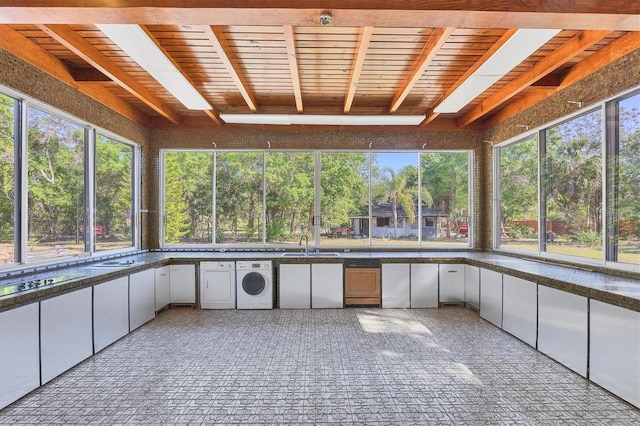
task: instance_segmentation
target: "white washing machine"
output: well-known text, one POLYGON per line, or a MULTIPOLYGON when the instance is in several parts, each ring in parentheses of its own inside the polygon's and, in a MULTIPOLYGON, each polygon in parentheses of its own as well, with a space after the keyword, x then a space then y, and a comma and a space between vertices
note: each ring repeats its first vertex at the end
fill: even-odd
POLYGON ((237 298, 237 309, 272 309, 274 305, 274 297, 273 270, 271 261, 237 261, 236 266, 237 298))
POLYGON ((236 309, 236 277, 235 262, 200 262, 200 305, 201 309, 236 309))

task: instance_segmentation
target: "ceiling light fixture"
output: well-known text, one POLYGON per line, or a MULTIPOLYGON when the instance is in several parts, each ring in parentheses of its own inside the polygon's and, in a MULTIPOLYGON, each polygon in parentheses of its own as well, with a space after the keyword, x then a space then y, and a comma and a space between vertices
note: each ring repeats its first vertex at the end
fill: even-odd
POLYGON ((119 24, 97 24, 97 27, 132 59, 144 69, 188 109, 193 110, 211 110, 211 106, 167 57, 164 53, 139 25, 119 24))
POLYGON ((312 115, 290 114, 227 114, 223 113, 219 116, 226 124, 251 124, 274 125, 333 125, 374 126, 397 125, 418 125, 424 120, 425 116, 421 115, 412 116, 406 115, 373 116, 355 115, 312 115))
POLYGON ((467 79, 455 90, 438 105, 433 110, 437 113, 456 113, 491 86, 546 43, 561 31, 557 29, 520 29, 467 79))

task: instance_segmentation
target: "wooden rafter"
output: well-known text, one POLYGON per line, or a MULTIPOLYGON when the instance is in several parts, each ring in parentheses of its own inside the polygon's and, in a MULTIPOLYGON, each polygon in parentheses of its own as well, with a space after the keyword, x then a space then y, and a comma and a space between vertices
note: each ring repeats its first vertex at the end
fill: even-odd
POLYGON ((356 48, 355 55, 345 98, 343 113, 350 113, 352 103, 354 98, 360 76, 366 55, 371 39, 373 31, 373 26, 361 27, 358 37, 356 48))
POLYGON ((501 89, 486 99, 458 120, 458 125, 462 127, 466 126, 492 111, 514 96, 530 86, 536 81, 552 72, 569 60, 601 40, 612 32, 608 31, 581 31, 557 49, 539 61, 529 69, 519 75, 501 89))
POLYGON ((473 66, 468 69, 463 76, 456 81, 439 99, 435 104, 431 106, 431 110, 427 112, 425 119, 421 122, 420 126, 423 127, 432 122, 435 118, 441 115, 433 110, 442 102, 442 101, 448 97, 470 77, 475 72, 493 56, 517 31, 517 29, 509 29, 499 39, 479 60, 475 62, 473 66))
POLYGON ((285 25, 283 28, 288 59, 294 93, 296 105, 296 109, 298 113, 303 113, 303 107, 301 87, 300 83, 299 70, 296 53, 294 33, 292 25, 285 25))
POLYGON ((115 94, 98 84, 77 82, 64 64, 45 50, 6 25, 0 25, 0 48, 4 49, 66 84, 76 89, 122 115, 140 124, 147 125, 149 120, 145 114, 115 94))
POLYGON ((251 111, 256 113, 257 109, 257 103, 244 74, 231 52, 221 27, 217 26, 204 26, 203 31, 215 49, 218 55, 251 111))
POLYGON ((429 65, 455 28, 438 28, 432 32, 416 60, 413 64, 411 70, 394 95, 389 108, 390 113, 395 113, 406 97, 410 92, 416 83, 422 76, 429 65))
POLYGON ((68 25, 40 25, 37 27, 103 73, 128 91, 151 108, 178 126, 181 121, 180 116, 173 110, 167 106, 156 96, 138 82, 102 53, 74 31, 68 25))
POLYGON ((547 97, 552 95, 568 87, 630 53, 640 48, 640 37, 635 33, 628 33, 609 44, 591 55, 584 60, 574 65, 565 73, 558 86, 553 89, 545 89, 535 90, 525 96, 517 102, 509 105, 493 115, 485 122, 485 126, 491 126, 499 123, 517 114, 541 101, 547 97))

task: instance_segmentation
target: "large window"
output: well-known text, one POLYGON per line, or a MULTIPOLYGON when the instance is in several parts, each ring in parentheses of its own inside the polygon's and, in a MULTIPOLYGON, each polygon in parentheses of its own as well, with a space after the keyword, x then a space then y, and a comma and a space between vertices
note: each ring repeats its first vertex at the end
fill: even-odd
POLYGON ((135 219, 135 213, 132 189, 134 166, 134 150, 132 146, 114 140, 98 133, 96 137, 95 162, 95 201, 94 222, 95 250, 100 251, 126 248, 134 246, 134 237, 133 226, 135 219))
POLYGON ((85 197, 84 161, 85 149, 86 129, 63 118, 39 110, 31 107, 28 113, 28 144, 27 148, 28 198, 28 244, 27 255, 29 260, 39 260, 56 257, 66 254, 77 254, 85 251, 84 215, 85 197))
POLYGON ((499 163, 500 179, 500 195, 501 199, 499 220, 501 245, 513 249, 538 252, 538 139, 536 134, 526 139, 504 147, 500 151, 499 163))
POLYGON ((15 198, 16 194, 15 189, 15 130, 17 125, 16 116, 17 101, 12 98, 0 94, 0 266, 15 263, 15 198))
POLYGON ((617 147, 617 167, 614 168, 615 175, 613 192, 615 196, 612 202, 617 214, 611 215, 618 218, 614 224, 610 237, 612 249, 617 249, 612 255, 616 261, 629 264, 640 265, 640 110, 640 92, 619 102, 614 110, 618 118, 617 139, 619 143, 617 147))
POLYGON ((547 257, 570 258, 577 257, 595 262, 640 267, 640 200, 638 190, 640 183, 640 95, 637 91, 620 99, 605 102, 598 108, 540 130, 524 139, 496 148, 497 195, 499 210, 496 221, 496 240, 501 248, 539 253, 547 257))
POLYGON ((419 153, 415 152, 257 152, 247 151, 231 152, 163 151, 163 232, 165 245, 209 244, 228 246, 253 246, 282 247, 298 245, 306 238, 311 245, 327 247, 450 245, 469 245, 469 174, 470 152, 419 153), (211 217, 210 205, 215 205, 215 215, 211 217), (206 230, 200 239, 197 229, 206 230), (215 236, 214 241, 209 236, 211 231, 215 236))
POLYGON ((51 263, 71 257, 136 247, 137 208, 134 182, 137 171, 136 158, 139 153, 132 144, 127 144, 106 136, 90 126, 9 91, 12 95, 0 94, 0 266, 20 264, 51 263))

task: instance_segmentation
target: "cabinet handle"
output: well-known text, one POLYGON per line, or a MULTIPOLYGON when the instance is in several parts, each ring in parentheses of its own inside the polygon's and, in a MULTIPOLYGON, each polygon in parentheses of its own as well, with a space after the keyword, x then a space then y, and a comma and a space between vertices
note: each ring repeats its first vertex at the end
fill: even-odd
POLYGON ((447 272, 452 273, 456 273, 460 271, 455 270, 450 270, 447 272))

